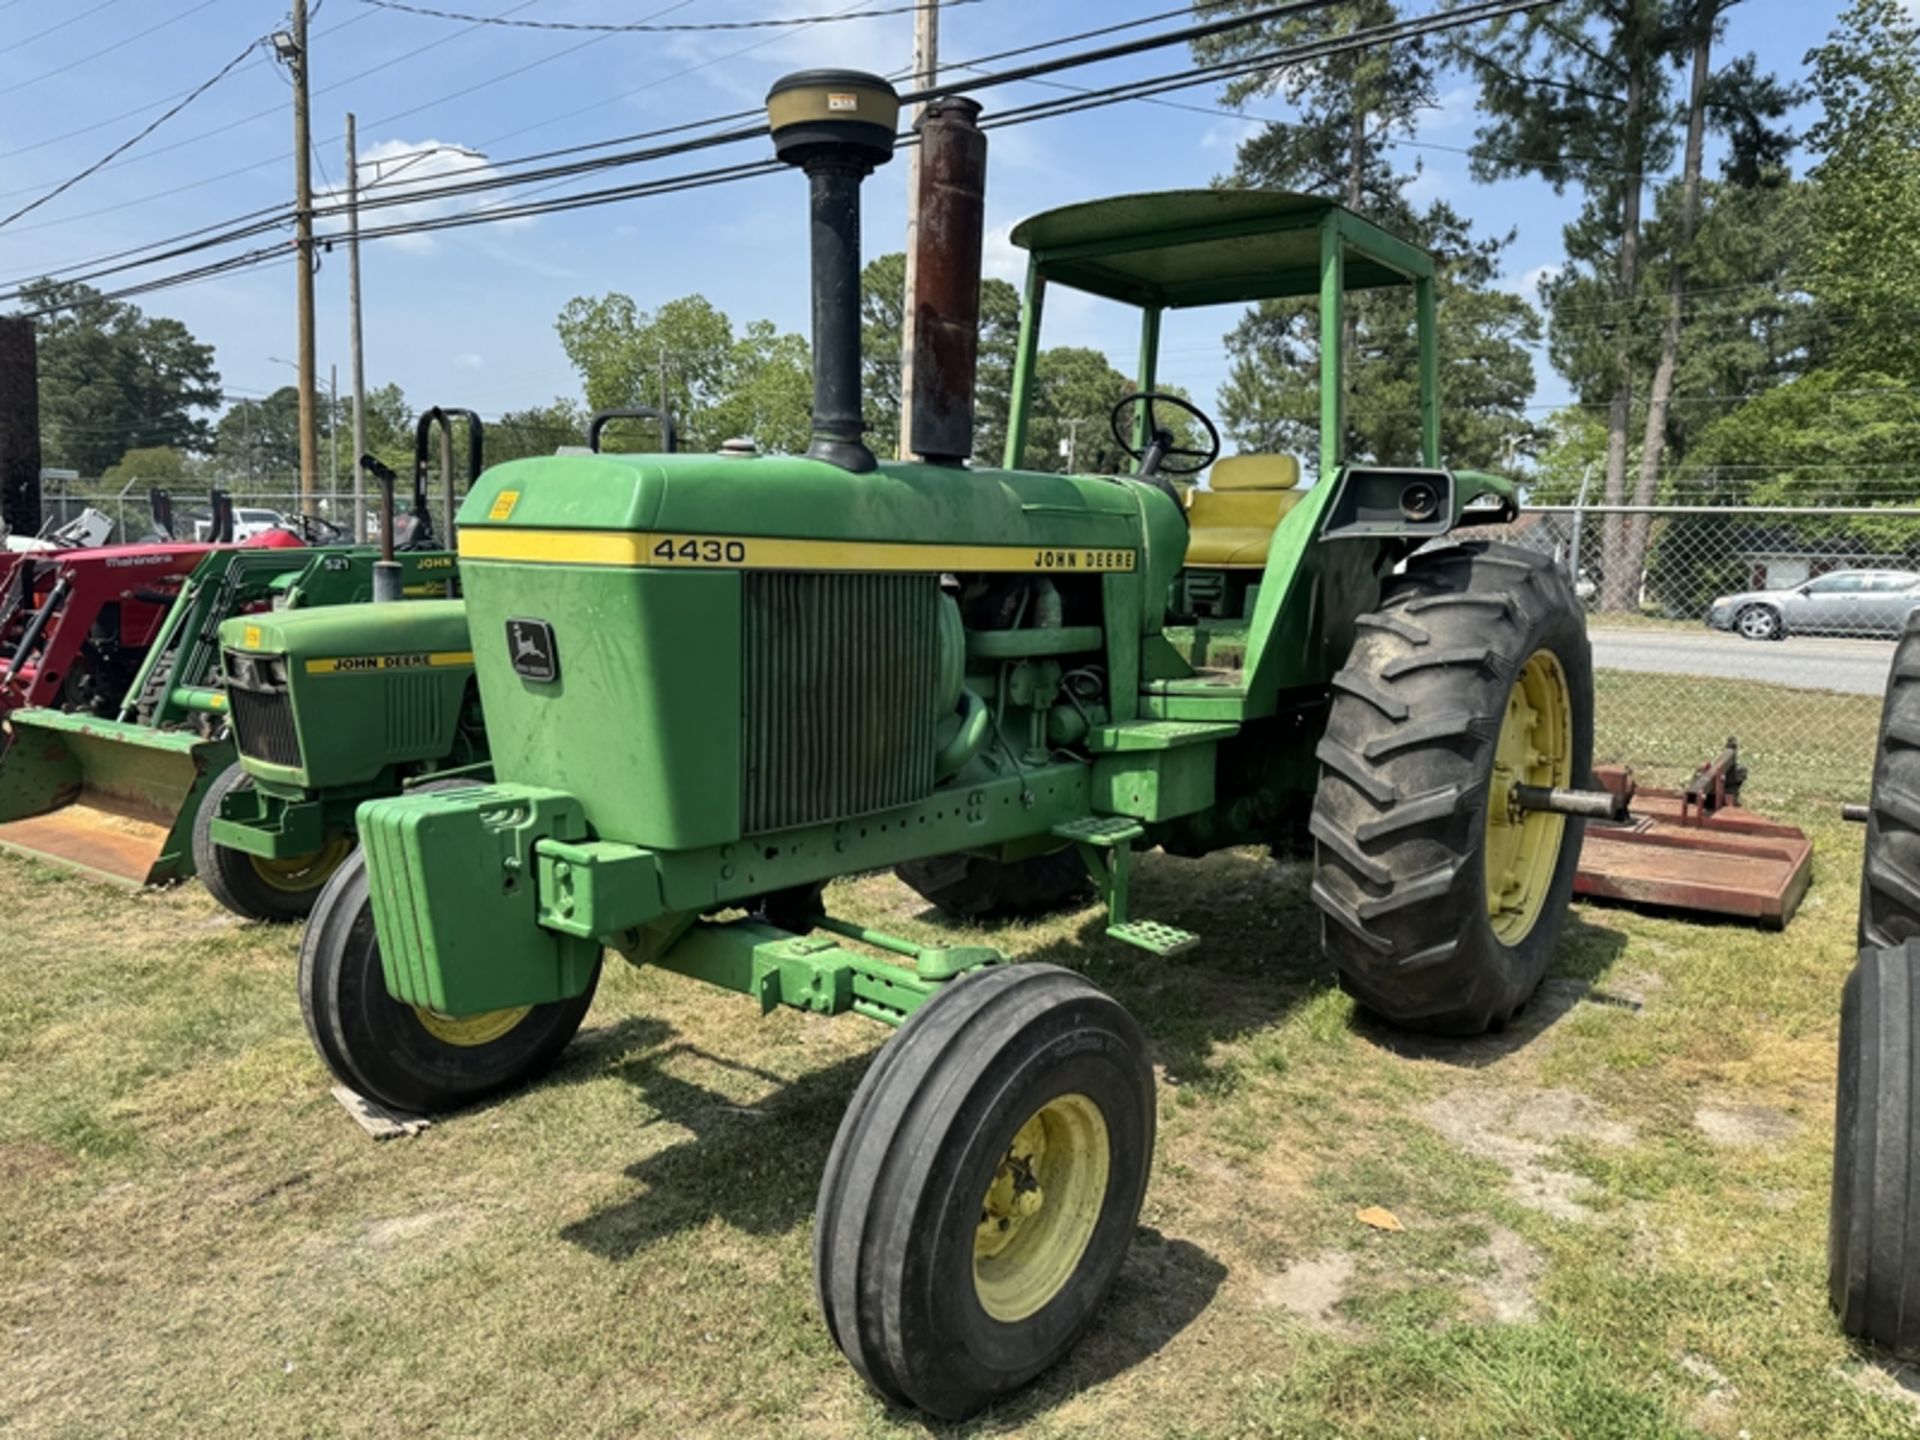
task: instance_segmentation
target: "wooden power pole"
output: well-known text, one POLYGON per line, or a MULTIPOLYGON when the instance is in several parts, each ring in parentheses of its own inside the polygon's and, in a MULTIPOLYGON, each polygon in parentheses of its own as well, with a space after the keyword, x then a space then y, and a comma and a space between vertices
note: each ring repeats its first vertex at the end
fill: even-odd
POLYGON ((314 259, 309 90, 308 0, 291 0, 291 54, 287 56, 293 87, 296 219, 298 338, 298 409, 300 456, 300 502, 303 513, 316 515, 318 444, 313 263, 314 259))
MULTIPOLYGON (((911 459, 913 373, 917 325, 915 298, 917 282, 917 237, 920 202, 921 150, 917 145, 910 150, 907 186, 908 204, 900 377, 901 404, 897 459, 911 459)), ((929 88, 937 82, 939 0, 922 0, 915 12, 914 73, 909 84, 915 89, 929 88)), ((915 108, 914 119, 924 112, 924 104, 915 108)))

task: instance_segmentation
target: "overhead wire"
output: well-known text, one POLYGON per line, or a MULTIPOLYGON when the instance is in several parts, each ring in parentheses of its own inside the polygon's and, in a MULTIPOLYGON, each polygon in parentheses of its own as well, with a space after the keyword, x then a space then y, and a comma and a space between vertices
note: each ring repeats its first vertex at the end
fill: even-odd
POLYGON ((250 42, 218 71, 133 135, 109 151, 103 156, 27 204, 0 218, 1 229, 64 193, 107 166, 114 158, 137 145, 225 78, 263 42, 257 39, 250 42))
POLYGON ((38 72, 26 79, 0 89, 0 96, 5 96, 78 68, 181 21, 223 0, 201 0, 189 8, 142 30, 126 36, 100 49, 62 65, 38 72))
MULTIPOLYGON (((1550 0, 1480 0, 1474 4, 1309 45, 1285 47, 1255 56, 1130 83, 1093 96, 1072 96, 1001 113, 988 123, 1005 127, 1216 81, 1234 73, 1283 64, 1308 63, 1340 53, 1503 17, 1539 7, 1550 0)), ((362 227, 362 240, 492 223, 724 183, 778 171, 779 162, 768 160, 522 204, 493 204, 478 210, 384 226, 362 227)), ((1213 32, 1324 6, 1331 0, 1296 0, 1224 22, 1217 21, 988 75, 963 83, 932 87, 901 96, 904 102, 962 93, 1188 41, 1198 32, 1213 32)), ((280 247, 267 247, 115 291, 115 299, 222 274, 275 258, 280 247)), ((554 178, 552 170, 407 191, 366 204, 361 209, 403 204, 554 178)), ((655 160, 765 134, 763 123, 649 152, 644 158, 655 160)), ((605 157, 574 172, 638 162, 630 157, 605 157)))
POLYGON ((40 31, 0 48, 0 54, 6 54, 34 43, 43 38, 91 16, 111 6, 122 2, 122 0, 100 0, 100 2, 87 9, 71 15, 40 31))
MULTIPOLYGON (((244 239, 272 228, 272 224, 247 224, 272 215, 290 223, 293 211, 289 205, 267 207, 241 215, 228 222, 218 222, 160 240, 49 270, 40 271, 35 275, 8 282, 5 288, 11 290, 31 280, 83 270, 98 264, 107 264, 152 251, 152 264, 164 258, 177 258, 180 252, 177 248, 181 243, 199 238, 225 226, 240 227, 224 238, 228 240, 244 239)), ((764 113, 759 106, 714 117, 552 149, 514 158, 486 162, 479 166, 468 168, 490 172, 498 172, 510 167, 536 163, 540 161, 588 153, 638 141, 658 140, 700 129, 756 119, 764 113)), ((1180 7, 1050 38, 977 56, 968 61, 956 62, 948 68, 976 68, 1003 60, 1060 48, 1174 18, 1182 18, 1194 12, 1180 7)), ((611 103, 714 64, 735 58, 772 41, 762 40, 715 57, 699 64, 658 77, 648 83, 620 93, 604 103, 611 103)), ((482 140, 481 145, 488 146, 541 126, 535 125, 482 140)), ((383 159, 394 161, 423 157, 433 152, 429 150, 402 151, 383 159)), ((368 126, 388 123, 426 107, 422 106, 375 119, 368 126)), ((461 173, 461 167, 439 172, 435 179, 446 180, 461 173)), ((744 139, 765 131, 761 124, 741 133, 744 139)), ((115 265, 112 270, 102 271, 102 275, 127 270, 138 266, 115 265)), ((201 180, 165 193, 171 194, 209 182, 201 180)), ((1204 0, 1204 8, 1213 8, 1225 0, 1204 0)), ((596 107, 589 106, 556 118, 563 119, 596 107)), ((865 0, 854 0, 846 9, 851 12, 865 0)), ((217 178, 229 178, 244 171, 229 172, 217 178)), ((39 227, 28 226, 16 233, 26 233, 39 227)), ((1321 3, 1333 3, 1333 0, 1321 0, 1321 3)), ((1 199, 9 192, 0 192, 1 199)), ((910 73, 911 67, 906 67, 905 73, 910 73)), ((422 177, 422 184, 430 177, 422 177)), ((246 169, 261 168, 257 165, 246 169)))
POLYGON ((856 17, 836 13, 808 16, 765 17, 745 20, 658 24, 645 22, 583 22, 527 20, 483 16, 416 5, 397 0, 360 0, 361 4, 392 12, 481 25, 530 30, 611 34, 638 33, 706 33, 801 27, 856 18, 899 15, 981 3, 981 0, 923 0, 870 11, 856 17))

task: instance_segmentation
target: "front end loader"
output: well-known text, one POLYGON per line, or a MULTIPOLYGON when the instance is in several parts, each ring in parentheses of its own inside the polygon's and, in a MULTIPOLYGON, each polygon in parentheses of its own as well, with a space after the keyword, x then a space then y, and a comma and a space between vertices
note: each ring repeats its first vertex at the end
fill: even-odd
POLYGON ((971 944, 920 945, 833 917, 822 892, 831 879, 893 865, 941 906, 975 915, 1098 891, 1112 942, 1170 956, 1200 938, 1134 912, 1129 881, 1137 855, 1257 844, 1312 856, 1327 953, 1365 1004, 1401 1023, 1465 1033, 1504 1023, 1537 986, 1569 909, 1591 749, 1592 681, 1582 616, 1563 576, 1533 556, 1456 534, 1517 510, 1510 482, 1444 466, 1431 258, 1329 200, 1254 191, 1128 196, 1036 216, 1013 233, 1030 255, 1008 449, 1022 455, 1046 292, 1064 285, 1142 310, 1141 391, 1114 416, 1134 473, 1066 476, 970 466, 986 144, 971 100, 936 98, 923 118, 912 462, 880 462, 861 441, 860 184, 892 154, 899 99, 879 77, 831 70, 788 77, 768 98, 775 153, 809 176, 813 254, 813 441, 806 455, 599 455, 522 460, 490 470, 463 506, 458 550, 493 780, 373 801, 357 813, 361 847, 325 887, 305 935, 298 984, 315 1049, 341 1083, 402 1111, 449 1110, 533 1076, 558 1057, 588 1012, 606 951, 776 1005, 897 1025, 853 1097, 821 1178, 814 1278, 827 1328, 856 1370, 887 1398, 951 1418, 976 1411, 1053 1364, 1089 1325, 1121 1268, 1149 1179, 1157 1110, 1148 1045, 1136 1020, 1082 976, 971 944), (1220 447, 1182 438, 1171 408, 1211 434, 1203 414, 1154 388, 1160 318, 1171 307, 1291 298, 1320 303, 1324 421, 1313 486, 1276 458, 1183 499, 1169 477, 1206 468, 1220 447), (1360 461, 1342 455, 1343 304, 1351 289, 1411 287, 1421 351, 1419 453, 1360 461), (1262 496, 1216 526, 1209 494, 1262 496))

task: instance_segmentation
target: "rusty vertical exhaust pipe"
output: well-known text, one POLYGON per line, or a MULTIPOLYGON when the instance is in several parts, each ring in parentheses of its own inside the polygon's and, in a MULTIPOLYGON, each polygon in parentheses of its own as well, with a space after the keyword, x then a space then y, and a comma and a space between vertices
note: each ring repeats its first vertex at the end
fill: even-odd
POLYGON ((982 276, 987 140, 978 123, 981 104, 965 97, 949 96, 930 101, 916 126, 922 146, 916 255, 915 317, 910 450, 928 463, 959 466, 972 456, 982 276))

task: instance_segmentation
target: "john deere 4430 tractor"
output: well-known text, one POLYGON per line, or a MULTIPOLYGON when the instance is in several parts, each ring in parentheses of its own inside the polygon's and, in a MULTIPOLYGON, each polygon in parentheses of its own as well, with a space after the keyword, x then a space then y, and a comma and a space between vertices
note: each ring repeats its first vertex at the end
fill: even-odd
POLYGON ((1045 295, 1063 285, 1141 309, 1141 389, 1115 421, 1136 462, 1132 475, 1074 476, 969 467, 985 144, 970 100, 935 101, 924 120, 913 463, 879 463, 860 440, 859 185, 894 147, 898 100, 884 80, 814 71, 778 83, 768 102, 775 150, 811 180, 815 437, 807 455, 591 455, 522 460, 488 470, 464 502, 458 545, 470 640, 496 780, 366 803, 357 815, 362 847, 321 894, 303 945, 299 986, 315 1046, 342 1082, 392 1107, 440 1111, 525 1078, 552 1062, 583 1021, 607 950, 776 1005, 858 1014, 899 1027, 857 1088, 825 1167, 815 1228, 816 1287, 829 1331, 860 1373, 885 1396, 952 1417, 972 1411, 1053 1363, 1086 1327, 1122 1265, 1147 1183, 1157 1115, 1147 1041, 1123 1008, 1079 975, 970 945, 926 948, 832 917, 821 902, 830 878, 892 865, 936 903, 976 916, 1099 892, 1116 942, 1171 956, 1198 938, 1132 912, 1128 879, 1137 854, 1260 845, 1311 855, 1327 954, 1359 1001, 1392 1021, 1465 1034, 1501 1025, 1535 990, 1566 917, 1584 816, 1612 805, 1587 791, 1592 705, 1589 648, 1568 582, 1541 557, 1476 540, 1433 546, 1460 528, 1516 514, 1509 482, 1445 467, 1430 257, 1334 204, 1295 195, 1220 191, 1131 196, 1041 214, 1013 232, 1031 254, 1008 449, 1023 452, 1045 295), (1176 440, 1170 406, 1211 437, 1198 410, 1152 390, 1164 310, 1277 297, 1318 299, 1323 421, 1315 484, 1286 456, 1235 456, 1185 497, 1168 477, 1205 468, 1219 444, 1176 440), (1417 296, 1422 453, 1344 463, 1340 339, 1348 291, 1408 284, 1417 296))

